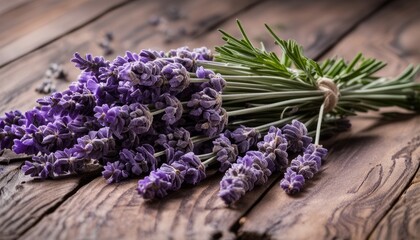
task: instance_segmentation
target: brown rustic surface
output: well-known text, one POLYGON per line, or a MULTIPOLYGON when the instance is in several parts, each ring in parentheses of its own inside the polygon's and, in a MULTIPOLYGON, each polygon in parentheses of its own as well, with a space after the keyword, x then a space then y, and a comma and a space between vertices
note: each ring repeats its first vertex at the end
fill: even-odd
MULTIPOLYGON (((418 204, 419 194, 418 174, 420 155, 420 117, 410 117, 389 121, 379 118, 379 114, 370 114, 352 119, 353 130, 327 142, 331 152, 322 171, 308 186, 304 192, 293 198, 288 196, 277 187, 280 176, 273 176, 267 185, 257 188, 232 207, 225 207, 217 197, 220 174, 212 175, 197 187, 184 189, 163 200, 152 202, 144 202, 135 191, 136 179, 119 184, 107 185, 102 178, 93 176, 44 181, 36 181, 22 175, 19 169, 22 161, 12 159, 10 165, 3 164, 8 158, 0 157, 0 239, 90 239, 245 239, 307 239, 311 238, 366 239, 415 239, 420 237, 418 204)), ((339 4, 334 0, 312 1, 276 1, 238 0, 222 1, 200 0, 166 1, 162 0, 146 1, 54 1, 50 0, 30 1, 21 0, 0 5, 0 67, 0 113, 17 108, 26 110, 34 106, 34 100, 42 96, 34 92, 50 62, 62 63, 69 74, 69 79, 74 80, 79 72, 67 61, 75 51, 103 55, 98 43, 106 32, 112 32, 115 38, 111 45, 115 51, 111 58, 128 50, 137 51, 142 48, 168 49, 188 44, 192 47, 222 44, 216 27, 237 34, 234 19, 240 18, 254 41, 263 41, 270 50, 275 47, 263 28, 263 23, 269 23, 283 38, 293 38, 302 44, 310 57, 319 58, 334 55, 350 58, 360 51, 388 62, 390 66, 385 74, 395 75, 409 63, 420 63, 420 54, 418 46, 420 20, 419 15, 420 5, 418 1, 344 1, 339 4), (44 10, 35 10, 26 15, 18 13, 28 11, 32 5, 44 10), (149 23, 160 16, 161 22, 157 27, 149 23), (95 12, 86 13, 94 5, 95 12)), ((59 89, 64 89, 69 82, 57 82, 59 89)))

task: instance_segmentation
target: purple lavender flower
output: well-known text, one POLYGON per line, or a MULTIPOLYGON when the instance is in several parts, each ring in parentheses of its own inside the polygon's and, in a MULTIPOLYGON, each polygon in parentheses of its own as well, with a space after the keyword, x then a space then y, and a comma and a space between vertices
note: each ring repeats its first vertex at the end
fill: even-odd
POLYGON ((192 49, 195 54, 195 59, 198 60, 212 61, 213 60, 213 56, 210 49, 209 49, 205 47, 202 47, 198 48, 192 49))
POLYGON ((272 173, 268 167, 268 163, 266 157, 265 159, 264 154, 259 151, 248 151, 243 157, 239 157, 237 161, 238 164, 242 164, 251 167, 253 172, 256 177, 256 180, 255 185, 261 185, 267 182, 268 178, 272 173))
POLYGON ((302 189, 306 179, 311 179, 319 170, 321 166, 321 161, 329 151, 321 146, 313 144, 309 144, 302 155, 297 156, 294 160, 292 160, 291 165, 287 170, 283 179, 279 185, 289 194, 294 194, 298 192, 302 189))
POLYGON ((291 124, 286 124, 282 129, 283 134, 286 138, 288 142, 288 150, 292 151, 293 152, 300 152, 305 148, 312 142, 312 138, 308 136, 307 135, 307 129, 305 125, 297 120, 293 120, 291 124))
POLYGON ((328 152, 328 150, 319 145, 311 144, 309 144, 306 148, 303 155, 305 159, 311 160, 316 162, 317 164, 318 169, 320 169, 321 165, 321 160, 324 159, 328 152))
POLYGON ((290 169, 297 173, 298 174, 304 176, 305 179, 311 179, 318 170, 318 166, 316 161, 312 159, 308 159, 303 156, 299 155, 296 158, 291 161, 290 169))
POLYGON ((10 149, 12 148, 14 139, 18 139, 22 137, 24 133, 25 132, 21 133, 18 129, 20 127, 26 125, 26 119, 24 115, 19 111, 10 111, 12 112, 7 112, 5 113, 5 117, 0 118, 0 149, 4 149, 6 148, 10 149))
POLYGON ((211 88, 206 88, 201 91, 192 95, 190 100, 187 104, 187 106, 191 109, 190 111, 190 115, 197 117, 201 116, 204 112, 205 111, 211 109, 217 109, 221 107, 222 101, 221 96, 218 92, 211 88))
MULTIPOLYGON (((28 126, 31 124, 32 124, 37 127, 42 126, 40 125, 45 125, 48 121, 46 114, 46 113, 36 108, 33 109, 26 112, 25 111, 25 115, 24 119, 26 119, 26 126, 28 126)), ((21 124, 23 121, 21 120, 20 119, 21 124)), ((14 124, 17 125, 19 124, 14 124)))
POLYGON ((242 164, 234 163, 231 168, 228 169, 220 183, 220 189, 218 195, 226 204, 231 204, 235 202, 241 198, 248 191, 252 190, 257 179, 251 167, 242 164))
POLYGON ((196 130, 202 133, 207 136, 211 137, 215 137, 216 136, 223 131, 228 122, 228 116, 224 108, 220 108, 218 109, 213 109, 205 110, 202 115, 202 118, 198 120, 195 126, 195 130, 196 130))
POLYGON ((155 170, 157 166, 157 161, 154 155, 154 149, 150 144, 145 144, 139 147, 134 150, 124 149, 120 152, 120 162, 125 164, 127 172, 131 175, 132 174, 138 176, 145 173, 149 173, 151 170, 155 170))
POLYGON ((171 165, 180 170, 185 168, 184 178, 184 182, 188 184, 192 184, 195 185, 202 181, 206 177, 205 172, 205 167, 201 162, 199 158, 192 152, 184 153, 180 151, 179 151, 174 154, 174 157, 170 163, 171 165))
POLYGON ((116 150, 116 144, 115 140, 112 135, 111 131, 109 127, 105 127, 95 131, 91 131, 86 135, 82 137, 77 139, 77 144, 74 145, 73 150, 77 157, 77 158, 96 159, 101 159, 103 156, 110 155, 116 150))
POLYGON ((43 130, 44 130, 46 126, 43 126, 37 127, 31 124, 30 126, 25 129, 25 132, 21 139, 14 139, 14 146, 13 144, 12 149, 15 153, 19 154, 21 153, 30 154, 36 154, 39 152, 44 152, 43 145, 42 146, 43 136, 43 130))
POLYGON ((62 175, 81 172, 84 168, 85 167, 85 163, 84 159, 78 157, 78 152, 73 149, 63 149, 65 150, 60 150, 55 152, 54 155, 56 159, 56 160, 53 165, 54 165, 54 172, 59 175, 62 175))
POLYGON ((305 182, 305 179, 303 175, 298 174, 294 171, 292 169, 288 168, 284 176, 284 177, 280 183, 280 187, 284 190, 289 194, 295 194, 301 191, 302 188, 305 182))
POLYGON ((120 182, 129 177, 128 173, 125 169, 125 165, 119 161, 115 161, 117 162, 107 162, 107 165, 104 166, 104 171, 102 171, 103 178, 104 177, 107 181, 107 183, 111 183, 120 182))
POLYGON ((219 171, 224 172, 235 162, 238 155, 238 149, 236 144, 232 144, 230 140, 223 134, 220 134, 219 138, 215 139, 213 142, 213 152, 216 153, 217 159, 220 163, 219 171))
POLYGON ((111 108, 106 104, 100 107, 98 106, 94 107, 95 116, 102 125, 109 127, 112 132, 117 138, 122 139, 123 135, 121 134, 131 131, 137 134, 141 134, 147 132, 152 124, 153 118, 150 112, 146 106, 136 103, 132 103, 134 104, 113 107, 111 108))
POLYGON ((82 58, 79 53, 76 52, 71 60, 71 62, 75 63, 75 66, 81 70, 83 70, 87 72, 91 72, 95 74, 99 73, 99 68, 108 66, 109 64, 104 58, 99 56, 95 57, 94 57, 90 54, 86 54, 86 59, 82 58))
POLYGON ((287 167, 288 163, 288 155, 286 151, 288 146, 287 140, 280 129, 273 126, 271 126, 268 133, 264 136, 264 140, 257 144, 259 151, 263 152, 265 156, 269 162, 269 167, 271 171, 279 171, 287 167))
POLYGON ((182 176, 180 171, 169 165, 164 163, 161 167, 156 170, 151 172, 149 176, 148 176, 143 179, 139 180, 137 189, 139 194, 145 199, 163 198, 167 195, 170 190, 178 190, 183 180, 183 176, 182 176))
POLYGON ((239 126, 241 127, 237 128, 232 132, 228 130, 227 130, 225 134, 232 142, 238 146, 238 150, 240 154, 244 153, 246 152, 256 144, 261 135, 257 129, 243 126, 239 126))
POLYGON ((238 200, 248 191, 252 190, 254 187, 254 185, 261 185, 267 182, 268 178, 272 173, 268 168, 268 164, 267 160, 261 152, 257 151, 248 151, 244 157, 239 157, 236 164, 231 165, 233 166, 227 170, 220 184, 219 196, 224 200, 226 204, 230 204, 238 200))
POLYGON ((196 72, 195 72, 197 77, 199 78, 206 79, 210 79, 211 76, 215 75, 214 71, 213 71, 209 69, 205 69, 205 68, 201 66, 197 68, 196 72))
POLYGON ((226 85, 226 82, 220 74, 216 74, 212 71, 207 69, 204 69, 201 65, 198 69, 197 67, 196 74, 198 78, 210 79, 208 80, 210 81, 202 83, 200 86, 201 89, 208 88, 214 89, 214 90, 221 93, 226 85))
POLYGON ((186 88, 187 88, 190 82, 189 76, 188 72, 184 66, 178 63, 170 63, 168 64, 162 68, 162 73, 165 78, 168 82, 169 86, 169 92, 174 95, 181 92, 186 88))
POLYGON ((190 136, 190 132, 183 128, 176 128, 166 134, 159 134, 158 138, 155 142, 155 144, 162 147, 168 160, 173 159, 173 154, 178 151, 184 152, 185 153, 193 151, 194 146, 190 136))
POLYGON ((175 191, 179 189, 184 182, 188 184, 196 184, 205 178, 205 168, 198 157, 191 152, 186 154, 177 151, 169 165, 164 163, 161 167, 156 170, 151 172, 149 176, 146 177, 138 182, 138 192, 145 199, 161 198, 167 195, 169 191, 175 191))
POLYGON ((168 125, 172 125, 176 123, 177 121, 181 119, 183 112, 183 108, 182 104, 176 97, 171 95, 168 93, 163 93, 159 98, 154 104, 156 109, 165 109, 165 112, 162 118, 166 123, 168 125))
POLYGON ((54 175, 53 166, 56 160, 55 154, 51 153, 52 154, 44 155, 40 155, 34 156, 32 157, 32 161, 25 161, 25 163, 22 167, 22 171, 23 171, 25 175, 29 175, 32 177, 40 177, 41 179, 45 179, 49 177, 54 177, 54 175))
POLYGON ((149 49, 148 50, 144 49, 142 50, 141 50, 139 55, 142 62, 148 62, 153 61, 157 59, 162 58, 166 55, 165 54, 163 51, 157 51, 149 49))

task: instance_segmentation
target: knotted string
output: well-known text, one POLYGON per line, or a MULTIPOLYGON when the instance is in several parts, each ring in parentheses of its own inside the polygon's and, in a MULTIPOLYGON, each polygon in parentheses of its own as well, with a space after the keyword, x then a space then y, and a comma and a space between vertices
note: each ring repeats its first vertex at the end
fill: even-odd
POLYGON ((324 92, 324 111, 327 112, 332 111, 330 110, 334 109, 338 102, 340 93, 338 88, 337 86, 331 79, 323 77, 324 78, 319 78, 317 81, 317 85, 318 89, 324 92))

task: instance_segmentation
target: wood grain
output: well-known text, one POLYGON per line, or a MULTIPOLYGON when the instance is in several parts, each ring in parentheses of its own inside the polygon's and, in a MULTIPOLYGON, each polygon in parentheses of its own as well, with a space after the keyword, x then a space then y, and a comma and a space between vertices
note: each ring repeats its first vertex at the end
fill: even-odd
MULTIPOLYGON (((221 175, 215 175, 196 187, 188 188, 171 195, 167 199, 151 203, 145 202, 135 192, 136 181, 107 186, 102 179, 97 179, 86 185, 54 212, 43 219, 23 236, 24 239, 52 237, 50 238, 86 238, 90 239, 101 238, 133 238, 139 236, 149 239, 167 239, 172 237, 184 239, 199 239, 220 238, 227 239, 235 237, 231 231, 232 225, 257 202, 269 185, 256 189, 232 208, 226 208, 217 197, 218 185, 221 175), (59 223, 52 226, 51 222, 59 223)), ((329 15, 330 21, 343 21, 343 23, 335 25, 337 29, 330 30, 333 39, 342 34, 361 18, 360 11, 369 14, 369 10, 376 8, 381 2, 364 3, 360 1, 352 4, 354 7, 350 15, 348 8, 339 7, 329 15), (348 20, 352 15, 353 21, 348 20)), ((302 10, 300 5, 291 3, 293 7, 274 1, 270 1, 257 6, 238 16, 246 21, 258 15, 265 8, 270 14, 265 15, 266 19, 260 18, 260 22, 275 18, 285 22, 294 16, 307 16, 295 14, 302 10), (284 14, 277 15, 278 11, 284 14)), ((311 27, 304 30, 309 36, 316 35, 317 31, 324 32, 327 27, 324 19, 317 24, 317 17, 323 9, 315 7, 315 3, 308 2, 308 14, 314 18, 311 27)), ((184 42, 182 38, 176 42, 169 43, 154 35, 135 44, 145 46, 154 45, 156 47, 163 48, 184 42)), ((210 40, 218 36, 212 33, 189 42, 195 46, 212 44, 210 40)), ((254 39, 258 38, 262 32, 261 25, 256 22, 250 28, 250 36, 254 39)), ((293 30, 298 40, 304 41, 304 36, 299 34, 302 28, 291 28, 288 33, 294 37, 293 30)), ((230 21, 220 27, 232 30, 236 22, 230 21)), ((324 41, 328 44, 324 44, 317 51, 322 51, 334 42, 324 41)), ((116 35, 125 34, 124 30, 115 28, 116 35)), ((139 49, 138 45, 127 45, 128 49, 139 49)), ((277 177, 273 177, 270 181, 275 181, 277 177)), ((84 44, 78 47, 85 49, 84 44)), ((297 17, 295 21, 303 21, 297 17)), ((134 38, 135 43, 138 38, 134 38)))
POLYGON ((0 67, 43 45, 58 38, 75 29, 95 19, 115 7, 128 1, 126 0, 112 0, 100 2, 93 0, 58 1, 56 0, 40 0, 38 1, 30 1, 17 7, 11 9, 0 15, 0 30, 1 34, 0 43, 0 67))
POLYGON ((420 171, 417 171, 416 175, 409 187, 399 199, 397 203, 392 208, 377 226, 370 237, 370 239, 420 239, 420 201, 419 203, 420 195, 420 171))
MULTIPOLYGON (((288 196, 276 185, 247 216, 238 232, 245 239, 257 236, 262 238, 283 239, 366 239, 402 193, 418 170, 420 161, 420 117, 404 118, 402 114, 392 122, 377 118, 378 114, 371 114, 364 117, 352 118, 354 128, 350 134, 342 136, 331 146, 330 153, 320 174, 308 184, 305 191, 295 197, 288 196)), ((420 54, 414 50, 412 44, 418 35, 417 28, 419 21, 418 11, 420 4, 409 1, 397 1, 388 5, 382 10, 361 25, 327 54, 328 56, 337 55, 349 58, 360 52, 389 62, 389 68, 383 74, 397 75, 409 63, 420 63, 420 54)), ((376 239, 383 239, 379 232, 384 233, 383 228, 390 232, 415 228, 406 226, 405 222, 399 227, 382 222, 383 229, 372 236, 376 239)), ((406 239, 396 232, 389 239, 406 239)), ((410 223, 415 227, 417 217, 414 213, 410 223)), ((403 207, 408 208, 408 203, 403 207)))
POLYGON ((19 0, 11 1, 7 0, 3 0, 1 1, 0 2, 0 15, 1 15, 16 8, 21 7, 25 4, 29 3, 31 1, 29 0, 19 0))
POLYGON ((16 162, 5 166, 1 165, 0 182, 0 239, 15 239, 25 232, 29 228, 33 226, 41 218, 48 212, 53 210, 65 200, 68 194, 70 194, 80 186, 86 183, 89 180, 85 178, 77 178, 43 181, 34 181, 28 176, 24 176, 20 169, 21 163, 16 162))
MULTIPOLYGON (((148 20, 157 14, 162 17, 168 18, 173 6, 183 10, 183 14, 199 9, 199 6, 206 5, 206 0, 198 1, 179 1, 178 5, 170 4, 165 6, 166 1, 139 1, 131 3, 109 14, 95 22, 35 52, 23 57, 17 61, 0 69, 0 83, 5 87, 0 90, 4 92, 0 97, 2 112, 16 108, 24 110, 34 107, 36 99, 43 96, 34 91, 35 87, 41 82, 42 76, 51 62, 66 63, 75 51, 83 52, 92 51, 97 54, 102 54, 97 41, 92 41, 108 31, 112 31, 116 36, 114 49, 120 53, 129 48, 138 50, 138 44, 146 36, 157 34, 164 35, 162 31, 149 24, 148 20), (140 22, 139 16, 143 16, 140 22)), ((55 208, 76 191, 79 187, 88 181, 76 178, 54 181, 31 181, 29 177, 22 176, 19 170, 21 163, 15 163, 11 165, 1 166, 1 173, 0 186, 2 190, 0 217, 0 239, 15 239, 55 208)), ((205 12, 194 11, 194 14, 188 15, 188 20, 182 17, 175 22, 191 22, 189 30, 203 26, 195 23, 201 22, 217 13, 219 21, 242 9, 253 3, 253 1, 241 1, 242 5, 235 8, 231 7, 239 1, 226 1, 222 4, 209 3, 212 9, 205 12)), ((68 63, 64 67, 69 70, 69 79, 75 79, 79 71, 68 63)), ((70 83, 63 81, 57 81, 58 89, 63 89, 70 83)), ((163 45, 166 40, 161 40, 163 45)), ((174 26, 171 23, 168 27, 174 26)))

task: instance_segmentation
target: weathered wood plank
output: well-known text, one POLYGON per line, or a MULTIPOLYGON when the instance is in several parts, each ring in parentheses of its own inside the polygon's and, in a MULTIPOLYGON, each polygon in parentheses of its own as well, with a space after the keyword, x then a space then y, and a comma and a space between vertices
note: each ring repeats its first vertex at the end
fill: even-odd
POLYGON ((369 239, 420 239, 420 223, 419 219, 420 213, 419 201, 420 197, 420 171, 418 171, 415 178, 414 178, 409 187, 404 193, 398 201, 386 215, 375 229, 369 239))
MULTIPOLYGON (((334 143, 321 173, 306 187, 305 191, 295 197, 288 196, 278 186, 274 187, 244 219, 239 232, 244 238, 255 236, 277 239, 366 239, 404 190, 419 167, 420 159, 420 117, 402 118, 387 122, 366 116, 365 118, 353 118, 353 129, 349 136, 343 136, 334 143)), ((353 56, 359 51, 389 62, 389 67, 383 74, 395 75, 410 63, 420 63, 420 54, 415 43, 419 33, 417 28, 420 20, 418 14, 419 2, 413 4, 413 1, 395 1, 376 14, 339 43, 328 55, 335 54, 349 58, 353 56)), ((395 235, 386 235, 392 239, 407 239, 397 230, 414 229, 401 219, 390 225, 390 215, 372 237, 379 239, 391 232, 395 235)), ((396 214, 409 207, 408 203, 389 214, 396 214)), ((410 224, 419 224, 414 222, 418 218, 414 212, 410 224)))
MULTIPOLYGON (((0 69, 0 82, 4 88, 0 98, 2 111, 18 108, 24 110, 34 107, 36 99, 42 96, 34 91, 35 87, 41 82, 42 76, 51 62, 67 62, 74 52, 79 51, 84 52, 92 50, 95 54, 102 54, 101 50, 97 45, 98 41, 92 41, 92 39, 99 39, 104 32, 112 31, 116 37, 114 51, 121 53, 127 49, 139 49, 138 43, 146 36, 157 34, 164 36, 162 31, 149 24, 149 19, 155 15, 169 19, 174 7, 183 11, 179 14, 184 14, 195 11, 191 14, 173 22, 189 23, 188 29, 192 31, 196 28, 203 27, 199 23, 217 14, 220 21, 254 2, 253 0, 241 1, 240 7, 231 8, 240 1, 225 1, 221 4, 210 3, 206 0, 194 1, 180 1, 176 3, 166 4, 167 1, 161 0, 157 1, 141 1, 133 2, 109 14, 89 25, 35 52, 23 57, 17 61, 0 69), (213 8, 206 12, 198 11, 199 6, 209 5, 213 8)), ((64 200, 86 182, 76 178, 54 181, 32 181, 27 177, 22 176, 19 170, 21 164, 15 163, 7 166, 0 165, 0 187, 5 194, 1 194, 0 227, 0 239, 14 239, 18 237, 64 200)), ((64 67, 69 70, 69 79, 75 79, 79 71, 68 63, 64 67)), ((69 83, 64 81, 57 81, 58 89, 64 89, 69 83)), ((160 40, 164 44, 165 40, 160 40)))
POLYGON ((11 1, 7 0, 3 0, 1 1, 0 2, 0 15, 11 10, 15 8, 20 7, 25 4, 31 1, 29 0, 19 0, 11 1))
POLYGON ((113 0, 100 2, 93 0, 61 1, 53 0, 41 0, 39 1, 31 1, 18 7, 12 9, 0 15, 0 31, 3 35, 0 39, 0 67, 43 45, 54 40, 98 17, 128 0, 113 0))
MULTIPOLYGON (((119 184, 107 186, 102 179, 97 179, 82 188, 55 212, 49 215, 23 236, 24 239, 49 237, 54 238, 132 238, 140 236, 149 239, 165 239, 175 237, 184 239, 233 238, 230 228, 258 199, 264 192, 267 186, 256 189, 233 207, 227 209, 217 196, 220 174, 211 177, 195 188, 188 188, 171 195, 166 199, 150 203, 142 200, 135 191, 136 184, 135 180, 119 184), (50 222, 58 222, 53 227, 50 222), (63 215, 69 216, 63 219, 63 215)), ((329 13, 329 21, 336 21, 342 24, 335 24, 336 29, 330 29, 326 24, 327 20, 319 21, 317 17, 325 10, 321 7, 315 7, 317 3, 306 1, 308 8, 305 14, 296 14, 301 12, 301 4, 290 3, 286 4, 274 1, 261 4, 237 17, 246 21, 251 36, 255 40, 261 35, 263 23, 274 18, 281 22, 289 23, 289 19, 296 16, 295 21, 305 22, 298 17, 313 19, 311 27, 289 28, 288 33, 299 40, 304 41, 305 36, 298 33, 303 30, 310 36, 315 36, 317 32, 331 31, 333 39, 342 34, 354 24, 361 17, 367 14, 379 5, 380 1, 367 3, 360 1, 349 4, 347 8, 339 6, 329 13), (260 16, 262 11, 267 12, 255 22, 249 20, 260 16)), ((168 47, 162 39, 154 36, 140 43, 144 46, 152 46, 160 48, 168 47)), ((194 46, 213 44, 210 40, 218 36, 212 33, 194 41, 187 41, 194 46)), ((234 29, 235 22, 231 21, 221 26, 225 29, 234 29)), ((326 49, 333 41, 325 41, 321 48, 314 50, 320 52, 326 49)), ((169 45, 178 44, 185 41, 181 40, 169 45)), ((324 6, 328 5, 323 1, 324 6)))
POLYGON ((66 199, 68 194, 70 194, 82 185, 89 181, 89 178, 72 178, 56 180, 50 180, 42 183, 33 180, 28 176, 24 176, 20 169, 21 163, 16 162, 8 165, 0 165, 1 172, 0 175, 0 223, 0 239, 16 239, 21 235, 29 228, 38 222, 41 217, 58 206, 66 199))

